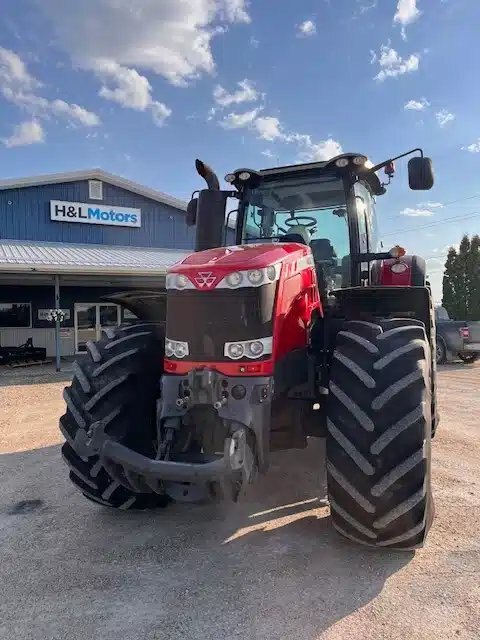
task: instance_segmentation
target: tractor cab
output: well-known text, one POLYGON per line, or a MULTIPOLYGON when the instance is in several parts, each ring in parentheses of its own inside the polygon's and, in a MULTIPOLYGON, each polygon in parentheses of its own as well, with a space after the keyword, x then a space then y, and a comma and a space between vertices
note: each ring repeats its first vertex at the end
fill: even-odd
POLYGON ((393 257, 389 252, 380 252, 375 211, 376 198, 384 194, 395 173, 394 160, 418 151, 420 155, 411 159, 408 166, 410 188, 417 190, 427 190, 433 186, 433 174, 430 158, 424 158, 422 151, 417 149, 375 166, 363 155, 352 153, 343 154, 328 161, 294 165, 261 170, 239 169, 227 175, 225 179, 236 191, 219 191, 218 180, 209 167, 200 161, 196 163, 198 173, 207 180, 208 188, 190 201, 186 224, 197 225, 196 249, 200 251, 214 246, 265 243, 298 243, 309 247, 314 258, 318 282, 322 295, 331 290, 369 284, 372 260, 393 257), (238 199, 238 207, 224 217, 228 197, 238 199), (376 172, 385 169, 385 182, 381 182, 376 172))

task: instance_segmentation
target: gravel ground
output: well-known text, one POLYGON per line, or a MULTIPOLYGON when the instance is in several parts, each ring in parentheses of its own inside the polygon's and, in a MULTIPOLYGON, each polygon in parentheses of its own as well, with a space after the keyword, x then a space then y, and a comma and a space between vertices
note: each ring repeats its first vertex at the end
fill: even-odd
POLYGON ((239 505, 174 506, 153 513, 115 512, 90 504, 71 485, 60 457, 57 419, 63 409, 61 391, 69 375, 42 371, 0 373, 0 638, 11 640, 198 640, 228 640, 238 638, 258 640, 343 640, 480 638, 480 445, 478 440, 480 412, 480 366, 448 365, 439 371, 441 422, 433 448, 433 480, 437 513, 426 547, 422 551, 397 553, 359 548, 337 537, 331 527, 324 497, 323 442, 312 442, 307 450, 275 454, 272 470, 239 505))

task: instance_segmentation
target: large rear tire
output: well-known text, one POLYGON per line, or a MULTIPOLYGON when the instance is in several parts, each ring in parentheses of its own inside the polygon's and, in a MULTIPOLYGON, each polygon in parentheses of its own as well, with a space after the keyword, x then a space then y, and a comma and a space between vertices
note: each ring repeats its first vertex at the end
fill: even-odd
POLYGON ((82 492, 85 497, 99 504, 121 509, 144 509, 167 505, 168 498, 162 495, 134 493, 118 483, 107 472, 96 455, 85 457, 83 450, 76 451, 75 439, 79 430, 88 431, 92 424, 102 419, 107 423, 106 432, 115 440, 145 455, 155 457, 156 423, 156 403, 160 390, 160 379, 163 372, 164 340, 154 324, 136 324, 107 330, 107 336, 98 342, 87 342, 87 354, 73 364, 74 375, 71 386, 65 389, 64 396, 68 409, 60 419, 60 429, 66 440, 62 448, 62 456, 70 471, 69 476, 74 486, 82 492))
POLYGON ((381 548, 408 549, 422 547, 433 518, 433 501, 430 484, 432 413, 431 352, 424 325, 420 321, 399 319, 374 322, 348 321, 338 335, 331 371, 327 419, 327 478, 332 520, 335 527, 342 535, 359 543, 381 548))

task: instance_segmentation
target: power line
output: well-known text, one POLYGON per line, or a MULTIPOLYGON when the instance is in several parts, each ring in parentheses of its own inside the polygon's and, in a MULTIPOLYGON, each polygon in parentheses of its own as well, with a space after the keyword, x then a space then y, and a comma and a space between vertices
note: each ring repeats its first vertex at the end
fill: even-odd
POLYGON ((386 234, 382 234, 382 238, 391 236, 396 235, 402 233, 407 233, 437 226, 439 225, 448 224, 455 221, 471 219, 476 217, 480 214, 479 210, 475 212, 471 212, 468 214, 464 214, 460 216, 456 216, 448 218, 427 224, 409 228, 404 229, 400 229, 386 234))
POLYGON ((480 197, 480 193, 477 193, 477 194, 467 197, 462 198, 452 201, 443 204, 441 208, 442 208, 455 204, 480 197))
MULTIPOLYGON (((442 209, 457 203, 468 201, 473 199, 480 198, 480 193, 471 196, 459 198, 459 199, 444 203, 441 203, 441 207, 432 207, 442 209)), ((391 220, 404 216, 401 214, 396 214, 398 215, 388 217, 383 220, 391 220)), ((425 203, 424 205, 428 210, 427 204, 429 203, 425 203)))

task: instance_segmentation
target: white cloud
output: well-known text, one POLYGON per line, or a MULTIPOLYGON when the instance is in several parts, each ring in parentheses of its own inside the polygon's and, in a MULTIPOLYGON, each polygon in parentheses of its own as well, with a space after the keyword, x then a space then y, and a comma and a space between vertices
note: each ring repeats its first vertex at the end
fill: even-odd
POLYGON ((282 131, 280 122, 278 118, 274 117, 266 116, 268 117, 259 117, 254 121, 254 125, 258 133, 260 138, 269 141, 273 141, 280 138, 280 139, 285 138, 285 134, 282 131))
POLYGON ((136 111, 150 111, 156 124, 163 123, 171 112, 171 108, 153 99, 151 84, 144 72, 150 72, 162 76, 173 85, 184 86, 205 73, 214 74, 215 66, 211 45, 212 37, 225 32, 227 24, 250 22, 246 0, 139 0, 133 3, 129 0, 86 0, 80 3, 66 3, 62 0, 34 0, 54 25, 56 43, 69 54, 76 66, 93 72, 103 84, 98 93, 104 98, 136 111))
POLYGON ((455 115, 452 113, 444 109, 436 113, 435 116, 440 127, 442 128, 446 126, 447 124, 455 119, 455 115))
MULTIPOLYGON (((327 160, 343 152, 341 144, 332 138, 314 142, 310 135, 306 134, 286 132, 278 118, 270 116, 258 116, 263 107, 259 107, 243 113, 232 112, 225 116, 219 123, 224 129, 231 129, 246 128, 257 133, 259 138, 272 142, 276 141, 295 145, 298 152, 298 158, 300 162, 322 161, 327 160)), ((273 157, 269 150, 263 154, 269 157, 273 157)))
POLYGON ((373 9, 375 9, 378 5, 378 0, 371 0, 371 2, 366 4, 361 4, 359 7, 359 11, 360 15, 362 15, 373 9))
POLYGON ((324 161, 341 154, 343 152, 343 148, 339 142, 331 138, 317 142, 313 142, 310 135, 296 135, 297 142, 299 143, 300 147, 299 159, 303 162, 324 161))
POLYGON ((97 76, 105 82, 99 91, 99 96, 117 103, 124 107, 130 108, 136 110, 143 111, 151 104, 152 100, 151 92, 152 88, 147 78, 141 75, 134 69, 123 67, 112 61, 105 61, 97 63, 95 71, 97 76))
POLYGON ((393 78, 408 73, 413 72, 418 70, 420 61, 420 54, 412 54, 407 58, 402 58, 396 50, 388 46, 382 45, 379 57, 372 51, 371 63, 379 62, 380 70, 374 79, 381 82, 389 77, 393 78))
POLYGON ((174 85, 184 85, 205 73, 212 73, 216 70, 210 43, 214 36, 225 31, 221 24, 250 22, 246 0, 143 0, 135 2, 128 0, 86 0, 76 3, 67 3, 63 0, 36 0, 39 7, 53 23, 57 42, 71 57, 77 65, 85 69, 95 70, 99 63, 115 63, 121 67, 152 72, 162 76, 174 85))
POLYGON ((417 207, 422 208, 434 209, 437 208, 443 208, 444 206, 442 203, 438 202, 433 202, 427 201, 429 202, 421 203, 417 207))
MULTIPOLYGON (((52 116, 64 118, 72 124, 90 127, 100 125, 100 118, 94 113, 75 103, 69 103, 60 99, 50 100, 37 94, 37 90, 43 85, 29 73, 25 64, 17 54, 12 51, 0 48, 0 70, 1 92, 4 98, 26 111, 37 118, 48 118, 52 116)), ((37 121, 31 121, 37 125, 36 131, 40 126, 37 121)), ((32 132, 36 127, 31 127, 32 132)))
POLYGON ((220 121, 220 125, 226 129, 234 129, 247 127, 253 124, 261 108, 257 108, 250 111, 242 113, 236 113, 232 112, 228 114, 220 121))
POLYGON ((297 37, 308 37, 312 36, 316 34, 316 24, 311 20, 306 20, 298 25, 297 30, 297 37))
POLYGON ((404 106, 404 110, 409 110, 422 111, 429 107, 430 103, 424 98, 418 101, 416 100, 411 100, 407 102, 404 106))
POLYGON ((100 125, 100 118, 94 113, 74 103, 68 103, 60 99, 50 100, 32 93, 17 92, 13 91, 8 87, 4 87, 2 91, 5 98, 18 106, 37 118, 49 118, 51 115, 64 118, 73 125, 80 125, 90 127, 100 125))
POLYGON ((272 159, 276 157, 274 153, 269 149, 267 149, 263 151, 260 154, 270 159, 272 159))
POLYGON ((400 213, 400 215, 411 217, 429 217, 435 214, 431 210, 423 208, 404 208, 400 213))
POLYGON ((421 13, 418 9, 416 5, 416 0, 398 0, 397 10, 394 16, 394 22, 400 24, 404 26, 408 25, 414 22, 420 17, 421 13))
POLYGON ((59 116, 64 116, 72 122, 87 126, 96 126, 100 124, 100 119, 96 114, 74 103, 68 103, 60 99, 56 99, 52 101, 47 101, 48 104, 47 109, 52 113, 59 116))
POLYGON ((463 150, 467 150, 471 153, 480 153, 480 138, 478 138, 477 141, 471 144, 466 147, 462 147, 463 150))
POLYGON ((164 104, 152 99, 152 88, 147 78, 139 73, 134 69, 123 67, 114 62, 100 61, 97 65, 95 73, 105 83, 99 91, 99 95, 105 99, 118 103, 123 107, 139 111, 150 110, 154 123, 158 126, 162 126, 167 118, 171 115, 172 110, 164 104))
POLYGON ((219 106, 224 107, 230 106, 233 104, 239 104, 252 101, 256 101, 259 97, 259 94, 253 85, 247 78, 237 83, 239 88, 235 91, 229 94, 226 89, 220 85, 217 85, 214 89, 213 95, 215 101, 219 106))
POLYGON ((40 82, 31 75, 28 71, 25 64, 17 54, 10 50, 0 47, 0 80, 2 85, 8 87, 13 90, 28 91, 33 91, 41 86, 40 82))
POLYGON ((219 4, 224 6, 221 11, 222 15, 228 22, 235 23, 250 23, 251 19, 247 11, 245 0, 224 0, 219 4))
MULTIPOLYGON (((446 256, 448 253, 449 249, 454 248, 457 252, 459 249, 460 244, 451 244, 451 243, 443 246, 432 249, 432 253, 437 254, 441 254, 439 255, 447 257, 446 256)), ((428 260, 438 260, 438 258, 431 258, 428 260)))
POLYGON ((23 122, 15 126, 12 134, 10 137, 2 139, 3 144, 8 147, 24 146, 37 143, 43 143, 45 136, 41 124, 34 120, 23 122))
POLYGON ((153 101, 150 106, 151 111, 153 120, 156 125, 160 127, 164 124, 166 119, 172 114, 172 110, 163 103, 157 101, 153 101))

